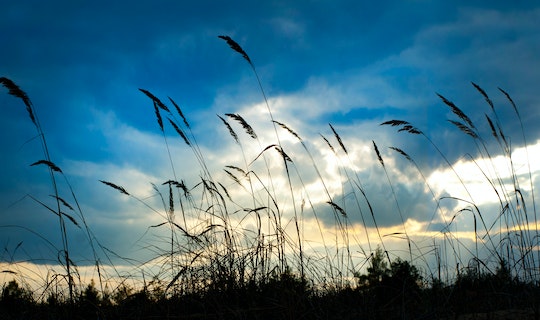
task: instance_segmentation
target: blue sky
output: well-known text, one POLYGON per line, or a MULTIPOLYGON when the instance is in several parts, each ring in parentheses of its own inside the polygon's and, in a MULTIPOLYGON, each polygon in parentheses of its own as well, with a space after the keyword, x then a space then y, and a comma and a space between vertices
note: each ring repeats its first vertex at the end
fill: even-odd
MULTIPOLYGON (((533 1, 409 1, 266 1, 194 2, 176 1, 130 2, 32 1, 5 3, 0 14, 1 41, 0 75, 16 82, 31 98, 49 144, 52 161, 62 168, 74 189, 88 223, 98 239, 108 248, 139 260, 149 259, 153 253, 141 249, 154 239, 144 232, 162 218, 137 202, 101 184, 99 180, 115 182, 159 209, 151 183, 159 184, 173 178, 166 147, 156 122, 152 102, 137 89, 147 89, 164 101, 171 97, 182 107, 211 171, 230 185, 222 169, 227 165, 244 165, 239 150, 216 114, 240 113, 260 136, 262 146, 241 135, 247 157, 252 160, 263 148, 276 140, 256 78, 247 63, 217 35, 229 35, 245 49, 256 67, 275 119, 288 125, 299 134, 316 157, 337 202, 346 203, 342 164, 360 176, 378 215, 378 223, 384 227, 401 226, 386 178, 373 152, 372 139, 377 143, 387 164, 405 220, 411 218, 424 229, 429 222, 440 228, 443 218, 433 216, 435 202, 414 168, 386 147, 397 146, 413 156, 440 196, 464 191, 456 187, 443 160, 425 140, 378 124, 389 119, 403 119, 412 123, 432 139, 453 164, 476 150, 472 142, 445 120, 455 118, 435 93, 440 93, 464 110, 489 137, 484 114, 490 111, 482 96, 471 86, 471 80, 483 87, 493 100, 514 149, 524 147, 519 124, 498 86, 509 92, 520 109, 532 160, 538 137, 540 65, 540 7, 533 1), (322 139, 320 133, 338 146, 328 123, 333 125, 349 149, 350 157, 337 162, 322 139)), ((26 195, 50 202, 50 181, 44 169, 28 165, 43 158, 35 130, 21 102, 3 91, 0 96, 1 116, 0 243, 6 249, 2 258, 5 262, 21 240, 15 258, 54 263, 56 253, 31 232, 18 227, 28 228, 59 246, 58 219, 26 195)), ((202 172, 190 149, 167 127, 167 135, 178 178, 193 186, 202 172)), ((284 131, 278 133, 307 183, 313 182, 313 198, 318 191, 315 174, 301 146, 284 131)), ((84 233, 74 227, 69 234, 81 265, 90 255, 84 233)), ((330 228, 335 220, 322 201, 319 211, 323 222, 330 228)), ((443 203, 450 215, 460 209, 457 203, 443 203)), ((492 207, 496 202, 477 195, 475 201, 492 207)), ((530 162, 520 153, 520 171, 530 162)), ((463 230, 471 230, 471 222, 463 218, 463 230)), ((351 223, 360 223, 359 215, 350 214, 351 223)), ((243 130, 231 120, 238 134, 243 130)))

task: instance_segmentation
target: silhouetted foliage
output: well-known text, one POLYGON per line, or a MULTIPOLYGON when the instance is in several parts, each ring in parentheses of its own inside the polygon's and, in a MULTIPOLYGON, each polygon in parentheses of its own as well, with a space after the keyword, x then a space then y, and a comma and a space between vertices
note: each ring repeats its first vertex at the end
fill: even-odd
POLYGON ((368 274, 356 274, 359 287, 372 287, 377 285, 381 283, 384 279, 388 277, 390 271, 387 264, 385 260, 386 258, 382 250, 379 246, 370 258, 370 265, 367 269, 368 274))
POLYGON ((389 268, 384 253, 381 248, 377 248, 374 254, 371 255, 370 265, 367 269, 367 274, 356 273, 359 289, 363 294, 366 307, 367 313, 375 318, 386 317, 398 315, 402 318, 409 318, 418 313, 421 305, 421 288, 420 284, 422 279, 417 268, 408 262, 398 258, 390 263, 389 268))
MULTIPOLYGON (((411 262, 397 258, 391 260, 388 251, 379 247, 368 257, 366 273, 355 272, 356 286, 349 284, 350 269, 354 269, 353 255, 349 256, 351 264, 340 262, 334 264, 328 250, 326 258, 331 263, 323 265, 320 279, 310 279, 303 270, 320 264, 307 265, 302 246, 304 242, 296 224, 298 244, 287 234, 280 206, 268 190, 268 201, 276 209, 254 203, 255 208, 241 208, 234 212, 227 208, 227 202, 217 186, 221 186, 228 199, 235 204, 224 185, 212 179, 198 145, 187 121, 177 104, 170 98, 185 126, 174 120, 170 110, 163 102, 147 90, 139 89, 152 100, 160 129, 165 134, 161 113, 165 112, 170 124, 192 150, 203 168, 202 181, 198 185, 204 188, 205 199, 192 208, 197 216, 196 221, 203 222, 194 229, 188 229, 180 192, 178 198, 184 221, 182 226, 174 221, 175 204, 173 186, 182 190, 184 198, 192 204, 191 192, 182 181, 168 180, 169 199, 167 221, 151 227, 171 225, 170 251, 152 246, 160 257, 166 257, 163 267, 167 274, 160 273, 140 287, 134 288, 122 283, 110 293, 106 287, 99 292, 93 280, 85 287, 74 283, 77 267, 70 261, 64 216, 80 227, 71 215, 48 208, 59 217, 63 242, 63 259, 69 294, 49 287, 51 283, 47 282, 45 291, 39 297, 13 280, 3 285, 0 297, 0 319, 158 319, 162 318, 251 319, 434 319, 474 312, 492 312, 499 309, 532 308, 539 320, 540 290, 537 282, 520 280, 518 272, 538 272, 537 262, 532 254, 538 243, 531 241, 527 246, 510 242, 510 247, 521 249, 519 259, 511 258, 512 266, 502 259, 481 214, 474 203, 468 203, 476 208, 474 217, 475 245, 480 242, 477 230, 476 217, 483 223, 487 240, 500 263, 493 271, 476 254, 466 268, 457 268, 457 278, 446 283, 432 276, 430 288, 426 285, 413 260, 410 240, 405 231, 411 262), (242 231, 243 226, 229 223, 229 216, 240 212, 255 214, 259 225, 254 239, 242 231), (261 217, 264 211, 268 212, 270 235, 261 232, 261 217), (298 252, 299 267, 296 271, 290 267, 296 256, 288 257, 289 251, 298 252)), ((50 159, 43 134, 36 119, 28 96, 9 79, 0 78, 0 82, 13 95, 23 101, 42 139, 45 151, 45 160, 39 160, 31 165, 45 164, 52 172, 63 173, 50 159)), ((448 120, 470 137, 483 143, 477 128, 466 114, 451 101, 438 95, 460 121, 448 120)), ((219 36, 235 51, 241 54, 255 72, 273 124, 284 128, 304 144, 300 136, 284 124, 274 120, 260 81, 250 58, 237 42, 227 36, 219 36)), ((398 127, 398 131, 425 136, 452 170, 452 164, 427 135, 405 120, 390 120, 380 124, 398 127)), ((244 180, 260 179, 250 164, 246 170, 230 165, 225 166, 237 174, 224 170, 241 187, 244 180)), ((288 164, 293 161, 284 150, 276 131, 277 143, 268 145, 252 162, 265 155, 266 150, 277 150, 283 159, 289 184, 293 193, 288 164)), ((510 149, 495 113, 493 119, 485 115, 493 136, 510 156, 510 149)), ((240 124, 251 138, 259 139, 252 127, 239 114, 225 114, 240 124)), ((366 201, 382 246, 384 245, 371 203, 359 183, 359 191, 366 201)), ((328 203, 341 214, 335 222, 347 221, 347 211, 331 199, 328 203)), ((104 180, 99 181, 129 197, 144 202, 118 185, 104 180)), ((55 177, 51 174, 58 209, 62 205, 74 210, 57 192, 55 177)), ((218 115, 237 144, 241 145, 239 138, 226 120, 218 115)), ((377 158, 385 171, 390 162, 385 163, 377 145, 372 141, 377 158)), ((329 126, 345 154, 350 154, 337 131, 329 126)), ((351 255, 347 225, 339 230, 347 241, 347 253, 351 255)), ((483 89, 473 83, 474 87, 482 94, 494 112, 493 104, 483 89)), ((414 160, 400 148, 390 147, 415 165, 414 160)), ((519 203, 524 203, 522 192, 515 188, 509 193, 520 195, 519 203)), ((520 211, 527 218, 526 206, 519 205, 520 211)), ((80 207, 77 214, 87 228, 80 207)), ((516 107, 507 93, 501 90, 510 101, 519 117, 516 107)), ((511 207, 507 204, 502 208, 501 217, 511 207)), ((338 154, 329 141, 323 137, 329 148, 338 154)), ((98 274, 100 264, 95 254, 98 274)), ((506 190, 500 201, 509 196, 506 190)), ((95 241, 88 231, 91 245, 95 241)), ((318 174, 315 161, 308 152, 318 174)), ((522 227, 519 222, 512 227, 522 227)))
POLYGON ((28 317, 31 315, 29 307, 35 304, 32 293, 29 289, 22 288, 14 279, 3 286, 2 289, 0 299, 0 318, 3 319, 20 318, 28 317))

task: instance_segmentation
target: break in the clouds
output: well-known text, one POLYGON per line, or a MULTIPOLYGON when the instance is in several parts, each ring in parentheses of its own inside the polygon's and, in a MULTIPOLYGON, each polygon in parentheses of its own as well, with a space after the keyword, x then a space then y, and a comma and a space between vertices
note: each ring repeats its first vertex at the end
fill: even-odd
MULTIPOLYGON (((533 4, 462 2, 397 1, 385 4, 349 2, 235 2, 225 5, 217 4, 162 2, 158 5, 137 1, 128 7, 118 4, 104 6, 58 1, 54 4, 7 4, 0 14, 1 30, 11 30, 2 39, 0 75, 12 79, 26 91, 34 103, 54 161, 66 174, 95 237, 106 247, 141 261, 149 260, 156 251, 142 249, 161 237, 159 228, 149 228, 162 222, 166 211, 153 184, 162 192, 169 192, 161 183, 174 178, 194 188, 205 173, 193 152, 166 122, 165 140, 159 129, 151 100, 137 89, 146 88, 165 102, 169 96, 178 102, 187 118, 209 171, 244 205, 246 190, 238 187, 223 170, 225 166, 245 167, 254 160, 253 168, 265 168, 260 152, 276 141, 276 130, 285 152, 291 157, 291 179, 298 196, 293 200, 288 190, 282 161, 274 151, 265 153, 276 184, 272 192, 283 204, 286 218, 292 219, 292 204, 308 203, 325 228, 333 228, 337 220, 328 200, 343 207, 352 226, 382 227, 389 233, 402 231, 403 225, 421 225, 424 231, 440 232, 465 204, 448 196, 470 200, 462 185, 469 187, 474 203, 486 205, 497 215, 497 194, 484 179, 506 181, 516 174, 525 197, 537 183, 538 170, 534 165, 538 138, 537 119, 540 43, 540 8, 533 4), (503 151, 492 136, 484 114, 494 118, 492 111, 470 80, 484 88, 493 101, 504 131, 511 140, 512 158, 520 171, 507 174, 508 163, 499 158, 503 151), (459 120, 435 93, 440 93, 465 111, 482 134, 493 161, 486 163, 472 140, 445 119, 459 120), (247 63, 216 36, 230 35, 251 55, 274 118, 301 136, 303 144, 283 128, 272 125, 258 82, 247 63), (413 135, 379 123, 394 119, 409 121, 427 136, 413 135), (259 140, 252 139, 226 113, 238 113, 254 128, 259 140), (498 86, 510 93, 519 108, 525 136, 530 146, 527 154, 519 120, 498 86), (98 182, 107 180, 125 187, 133 197, 128 197, 98 182), (239 147, 216 114, 226 118, 240 137, 239 147), (387 147, 399 147, 414 159, 413 163, 387 147), (382 168, 371 142, 375 140, 385 164, 382 168), (328 123, 332 124, 348 152, 343 151, 328 123), (448 163, 466 179, 459 181, 448 163)), ((44 169, 27 166, 43 157, 34 128, 20 102, 4 92, 0 97, 2 138, 1 244, 8 249, 22 241, 17 258, 53 262, 60 242, 56 217, 29 196, 49 202, 50 182, 44 169)), ((91 255, 83 228, 69 226, 81 260, 91 255)), ((471 218, 463 214, 456 217, 465 231, 473 230, 471 218)), ((315 216, 306 212, 304 223, 314 222, 315 216)))

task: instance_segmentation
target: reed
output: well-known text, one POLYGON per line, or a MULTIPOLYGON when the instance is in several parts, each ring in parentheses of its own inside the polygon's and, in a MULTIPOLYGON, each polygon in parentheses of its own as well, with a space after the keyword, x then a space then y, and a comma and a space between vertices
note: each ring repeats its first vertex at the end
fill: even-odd
POLYGON ((8 93, 20 99, 26 107, 26 109, 32 122, 36 128, 42 146, 43 154, 45 158, 44 160, 39 160, 33 163, 32 166, 42 164, 46 165, 49 170, 50 179, 54 194, 55 203, 56 207, 52 211, 58 216, 59 220, 60 231, 62 242, 63 252, 66 274, 68 281, 69 295, 69 299, 72 303, 74 297, 73 290, 74 285, 72 276, 71 263, 69 255, 69 246, 67 234, 67 230, 65 225, 64 216, 61 211, 61 203, 55 173, 62 173, 61 169, 51 161, 51 159, 46 139, 38 119, 33 105, 27 94, 22 90, 12 81, 4 77, 0 77, 0 83, 10 91, 8 93))
MULTIPOLYGON (((384 182, 400 220, 400 230, 385 231, 380 223, 380 210, 354 168, 354 149, 331 123, 327 129, 330 139, 320 136, 339 164, 338 178, 342 194, 332 194, 326 177, 319 158, 321 152, 285 123, 275 119, 254 63, 243 48, 229 36, 218 36, 248 63, 254 74, 268 112, 268 123, 276 133, 270 142, 264 141, 245 117, 233 111, 216 117, 240 150, 241 159, 213 172, 194 135, 187 115, 172 98, 162 99, 146 89, 139 89, 149 103, 148 113, 155 116, 170 166, 170 177, 153 186, 153 198, 142 198, 116 181, 98 180, 105 186, 135 202, 159 218, 137 241, 153 255, 146 262, 123 257, 102 246, 87 223, 75 194, 60 167, 51 160, 44 135, 32 104, 26 93, 8 79, 0 77, 0 83, 24 104, 41 140, 44 158, 31 164, 49 169, 55 207, 34 196, 28 197, 58 217, 62 241, 60 249, 45 239, 52 251, 58 250, 66 273, 47 276, 44 293, 58 288, 61 281, 67 282, 68 298, 62 301, 61 289, 51 294, 49 302, 32 301, 58 311, 65 302, 84 311, 92 310, 112 318, 125 311, 132 316, 202 316, 221 318, 261 316, 280 317, 339 318, 343 316, 377 318, 396 316, 428 318, 461 310, 477 310, 463 296, 483 289, 486 296, 500 303, 500 297, 515 294, 524 301, 511 301, 510 306, 531 306, 538 311, 538 265, 540 240, 534 194, 533 175, 529 164, 528 185, 532 193, 528 195, 520 183, 510 141, 491 98, 478 84, 471 84, 489 106, 489 112, 483 114, 485 127, 474 122, 467 112, 441 94, 436 94, 453 117, 445 120, 476 147, 476 153, 460 156, 475 165, 497 197, 499 208, 494 214, 475 203, 469 185, 450 160, 460 155, 443 153, 440 144, 410 122, 403 120, 387 120, 380 125, 395 127, 398 132, 425 139, 460 183, 467 196, 438 195, 429 183, 422 165, 411 154, 396 146, 388 147, 417 171, 431 196, 434 211, 422 238, 407 229, 407 212, 401 205, 396 190, 397 183, 387 153, 372 140, 370 149, 380 169, 373 174, 384 174, 384 182), (92 282, 83 288, 75 261, 71 260, 67 233, 69 227, 84 230, 92 249, 100 286, 98 291, 92 282), (193 154, 199 166, 199 179, 186 182, 180 177, 172 144, 178 142, 193 154), (102 258, 108 259, 112 269, 111 255, 134 267, 128 275, 105 275, 102 258), (472 219, 472 245, 465 242, 458 229, 462 219, 472 219), (65 177, 73 200, 58 194, 57 176, 65 177), (509 179, 501 175, 494 159, 499 155, 504 156, 511 175, 509 179), (395 239, 407 241, 407 250, 400 253, 388 244, 395 239), (319 234, 315 239, 306 236, 306 221, 313 221, 319 234), (318 183, 321 195, 316 201, 307 185, 307 181, 318 183), (441 201, 457 205, 452 213, 443 212, 441 201), (107 288, 107 277, 121 279, 114 288, 107 288), (444 227, 436 233, 430 229, 441 218, 444 227), (283 139, 284 135, 291 135, 300 151, 283 139), (360 240, 359 230, 363 230, 366 239, 360 240), (371 217, 374 232, 367 227, 371 217), (302 157, 309 163, 310 167, 298 160, 302 157), (138 285, 129 287, 130 280, 138 285)), ((521 126, 523 145, 527 145, 521 115, 509 94, 499 89, 511 105, 521 126)), ((25 293, 24 289, 8 283, 0 303, 14 292, 25 293)), ((5 269, 2 273, 24 277, 21 270, 5 269)), ((22 250, 19 243, 12 251, 22 250)), ((473 302, 485 302, 474 297, 473 302)))

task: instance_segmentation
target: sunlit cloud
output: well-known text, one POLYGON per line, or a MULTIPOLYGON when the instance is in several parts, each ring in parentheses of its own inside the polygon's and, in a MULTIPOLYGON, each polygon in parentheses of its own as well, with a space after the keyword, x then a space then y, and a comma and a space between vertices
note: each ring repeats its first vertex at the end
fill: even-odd
POLYGON ((489 158, 464 158, 453 164, 453 168, 446 168, 432 172, 428 178, 428 183, 440 194, 447 193, 457 198, 473 202, 478 205, 497 203, 509 201, 508 196, 514 197, 517 189, 525 195, 531 195, 531 189, 535 181, 531 181, 530 177, 536 177, 540 168, 531 160, 539 156, 540 145, 537 143, 528 147, 517 148, 512 152, 511 156, 495 155, 489 158))
MULTIPOLYGON (((265 4, 264 15, 240 13, 228 6, 206 16, 176 17, 178 10, 168 10, 158 24, 153 22, 154 7, 135 15, 121 24, 109 13, 89 31, 82 22, 72 29, 72 15, 61 15, 52 29, 34 12, 26 23, 29 31, 44 30, 39 38, 27 31, 20 35, 30 41, 16 41, 11 38, 2 53, 6 76, 13 77, 26 90, 38 108, 54 159, 69 180, 91 231, 105 248, 115 266, 126 266, 125 256, 138 267, 166 252, 171 225, 167 223, 169 204, 168 180, 182 181, 191 193, 193 202, 186 201, 185 222, 176 202, 175 221, 196 234, 224 222, 207 212, 224 210, 220 199, 211 200, 202 180, 212 180, 227 203, 231 221, 244 244, 257 241, 257 212, 267 216, 263 229, 268 241, 275 241, 271 213, 280 212, 292 256, 302 240, 318 262, 328 258, 328 252, 349 247, 360 267, 377 245, 384 244, 393 256, 409 256, 409 242, 413 243, 415 262, 423 258, 451 241, 473 251, 478 242, 489 253, 485 230, 476 235, 470 201, 480 208, 488 228, 498 220, 506 202, 518 211, 517 194, 523 195, 527 209, 533 212, 531 197, 538 184, 540 148, 538 140, 538 46, 540 10, 496 10, 468 5, 438 18, 401 26, 387 16, 361 23, 354 16, 313 16, 305 9, 282 12, 265 4), (138 91, 139 86, 153 92, 169 105, 168 95, 180 104, 194 131, 185 130, 193 145, 188 146, 164 118, 165 132, 160 132, 151 100, 138 91), (479 155, 475 145, 445 120, 454 116, 434 92, 442 93, 465 111, 485 134, 489 154, 479 155), (486 124, 484 113, 492 117, 492 110, 469 82, 478 82, 490 95, 512 148, 510 157, 501 153, 486 124), (233 35, 253 58, 265 95, 249 65, 216 36, 222 34, 233 35), (399 132, 379 123, 392 119, 408 120, 425 133, 426 137, 399 132), (499 86, 509 92, 519 107, 529 147, 525 150, 519 121, 499 86), (240 114, 253 129, 258 138, 250 137, 240 123, 225 113, 240 114), (216 114, 224 118, 239 137, 238 144, 216 114), (99 180, 123 186, 130 195, 122 194, 99 180), (388 147, 398 147, 410 154, 414 162, 406 159, 388 147), (380 165, 372 143, 376 143, 386 166, 380 165), (276 147, 281 148, 292 160, 286 163, 276 147), (402 31, 400 39, 383 38, 402 31), (298 134, 301 140, 271 118, 298 134), (343 208, 343 214, 328 202, 343 208), (341 139, 342 147, 329 123, 341 139), (237 176, 237 182, 224 169, 237 176)), ((32 128, 22 107, 10 98, 0 98, 0 103, 8 106, 0 120, 5 131, 0 144, 12 157, 4 157, 5 180, 2 185, 2 224, 10 226, 0 239, 8 248, 22 240, 23 244, 15 257, 22 260, 37 255, 41 266, 21 265, 18 270, 29 270, 39 278, 46 277, 58 257, 60 237, 57 218, 25 194, 50 200, 51 186, 46 173, 25 167, 40 157, 41 146, 33 138, 32 128), (22 224, 38 234, 19 229, 22 224)), ((94 257, 84 229, 70 224, 68 231, 85 279, 96 277, 90 266, 94 257)), ((60 177, 60 187, 67 202, 73 203, 68 186, 60 177)), ((0 20, 5 30, 15 30, 12 17, 0 20)), ((517 226, 494 228, 494 236, 515 230, 517 226)), ((183 193, 175 189, 174 200, 179 201, 183 193)), ((69 212, 80 222, 78 212, 69 212)))

